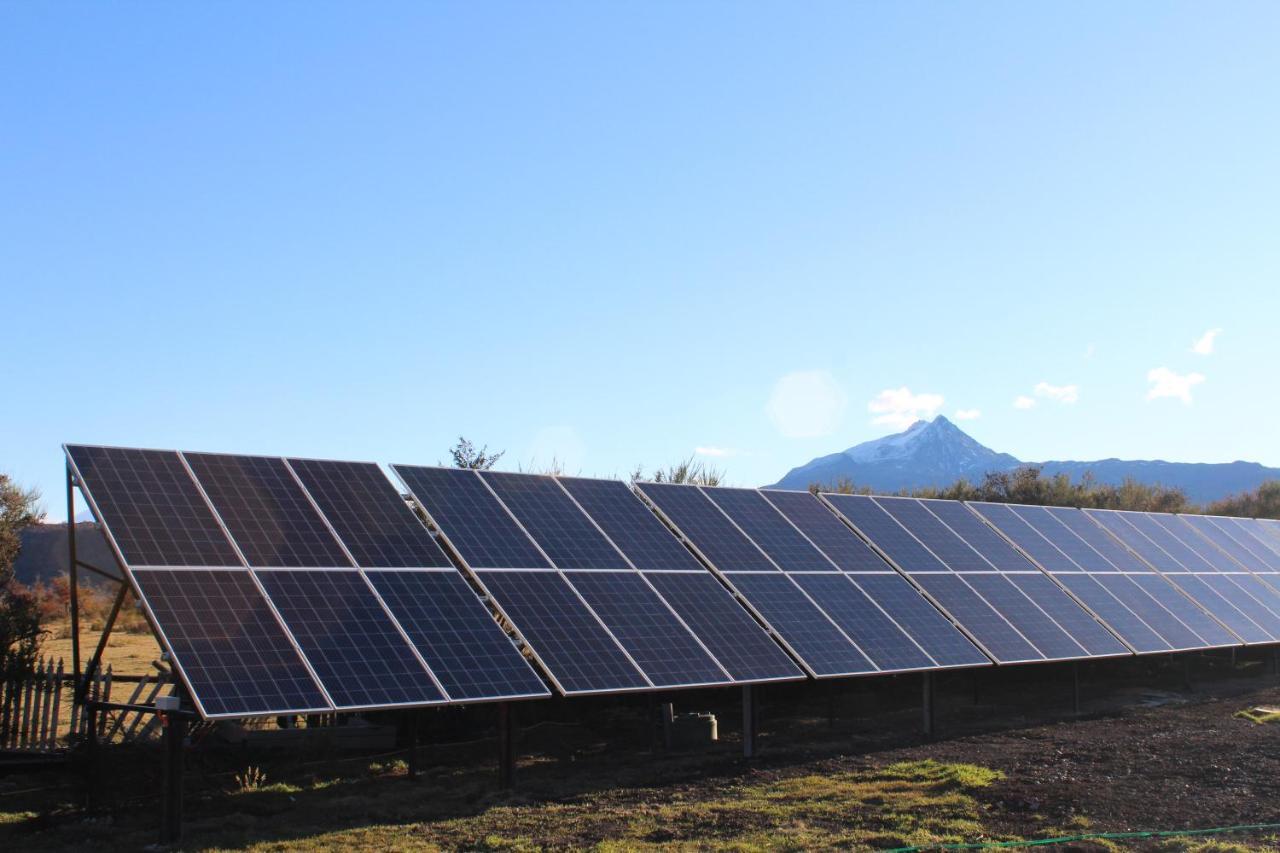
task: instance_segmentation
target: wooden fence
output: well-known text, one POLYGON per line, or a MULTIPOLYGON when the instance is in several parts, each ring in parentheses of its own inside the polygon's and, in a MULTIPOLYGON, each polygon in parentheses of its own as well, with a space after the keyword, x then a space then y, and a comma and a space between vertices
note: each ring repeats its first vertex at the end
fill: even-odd
MULTIPOLYGON (((73 673, 66 671, 62 659, 42 658, 29 677, 0 684, 0 750, 41 753, 59 751, 88 736, 89 715, 74 700, 75 679, 73 673)), ((154 715, 114 711, 96 714, 96 734, 101 742, 130 742, 158 736, 160 723, 154 715)), ((159 674, 128 678, 134 688, 125 702, 129 704, 152 704, 168 683, 168 672, 157 666, 159 674)), ((110 665, 91 681, 87 695, 90 700, 111 701, 114 676, 110 665)))

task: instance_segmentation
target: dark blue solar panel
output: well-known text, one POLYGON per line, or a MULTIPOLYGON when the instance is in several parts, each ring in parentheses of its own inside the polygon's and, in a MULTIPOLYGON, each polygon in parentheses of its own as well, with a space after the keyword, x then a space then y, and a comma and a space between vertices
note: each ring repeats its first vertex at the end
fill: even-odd
POLYGON ((241 562, 176 452, 79 446, 68 446, 67 451, 79 475, 82 486, 98 508, 103 521, 122 552, 124 560, 131 566, 241 566, 241 562))
POLYGON ((1129 650, 1108 630, 1057 586, 1048 576, 1038 572, 1033 574, 1011 574, 1007 578, 1036 604, 1092 656, 1130 654, 1129 650))
POLYGON ((1008 506, 1003 504, 985 503, 970 503, 969 505, 996 526, 1047 571, 1054 572, 1081 572, 1081 568, 1053 544, 1035 527, 1030 524, 1008 506))
POLYGON ((1004 576, 989 574, 970 574, 965 576, 965 580, 1039 650, 1046 659, 1069 659, 1087 656, 1085 650, 1004 576))
POLYGON ((733 583, 750 604, 756 609, 781 637, 818 676, 875 672, 875 668, 810 600, 784 574, 767 574, 740 574, 732 576, 733 583))
POLYGON ((246 715, 327 710, 329 705, 246 570, 175 571, 142 569, 132 574, 170 647, 176 662, 206 716, 246 715))
POLYGON ((1266 643, 1275 640, 1270 633, 1255 623, 1216 590, 1205 583, 1202 577, 1215 577, 1186 574, 1172 574, 1167 576, 1168 580, 1182 590, 1196 603, 1235 634, 1247 643, 1266 643))
POLYGON ((998 613, 972 590, 960 577, 952 574, 918 574, 915 579, 950 615, 962 625, 1001 663, 1042 660, 1043 656, 1031 645, 998 613))
POLYGON ((695 486, 644 483, 637 486, 712 564, 722 572, 749 571, 778 571, 777 567, 695 486))
MULTIPOLYGON (((1058 580, 1102 619, 1139 653, 1170 652, 1173 647, 1134 612, 1094 577, 1080 573, 1059 575, 1058 580)), ((1122 583, 1132 586, 1128 576, 1114 575, 1115 579, 1122 583)), ((1133 597, 1142 596, 1142 591, 1132 587, 1128 593, 1133 597)), ((1172 621, 1166 613, 1161 620, 1172 621)), ((1150 577, 1163 582, 1160 578, 1150 574, 1150 577)), ((1148 606, 1155 604, 1148 600, 1148 606)))
POLYGON ((630 569, 629 565, 555 480, 548 476, 513 473, 483 472, 482 476, 555 564, 561 569, 630 569))
POLYGON ((1236 531, 1222 525, 1215 519, 1208 517, 1183 515, 1178 517, 1179 521, 1192 529, 1236 563, 1251 571, 1264 572, 1272 570, 1272 566, 1264 559, 1263 549, 1253 542, 1254 547, 1249 547, 1250 543, 1236 531))
POLYGON ((474 568, 540 568, 551 566, 474 470, 437 468, 394 465, 391 469, 404 481, 405 485, 467 564, 474 568))
POLYGON ((728 683, 729 679, 688 630, 672 613, 639 573, 629 570, 622 572, 569 572, 566 576, 654 684, 661 687, 718 683, 728 683))
POLYGON ((803 673, 716 578, 704 569, 697 573, 651 573, 646 576, 659 592, 710 650, 735 680, 743 682, 803 677, 803 673))
POLYGON ((359 573, 352 571, 258 571, 258 578, 330 695, 338 707, 365 707, 397 704, 442 702, 444 698, 359 573))
POLYGON ((648 683, 588 608, 584 605, 564 578, 557 572, 535 572, 491 571, 479 576, 496 602, 511 620, 566 693, 628 690, 648 687, 648 683))
POLYGON ((1265 632, 1273 639, 1280 639, 1280 618, 1246 590, 1243 586, 1236 582, 1235 576, 1202 574, 1196 576, 1214 590, 1265 632))
MULTIPOLYGON (((1128 576, 1130 580, 1139 587, 1202 641, 1203 645, 1211 647, 1230 645, 1238 645, 1240 641, 1218 622, 1166 579, 1154 573, 1128 576)), ((1164 635, 1168 633, 1167 621, 1156 622, 1153 615, 1153 626, 1164 635)), ((1179 635, 1170 640, 1182 640, 1178 647, 1185 647, 1186 638, 1179 635)))
POLYGON ((1085 510, 1089 517, 1098 523, 1136 553, 1145 561, 1158 570, 1164 572, 1184 572, 1188 570, 1136 528, 1119 512, 1090 510, 1085 510))
POLYGON ((909 670, 935 667, 935 663, 857 587, 846 576, 836 573, 795 575, 794 579, 823 609, 882 671, 909 670))
POLYGON ((1280 614, 1280 592, 1265 582, 1262 576, 1247 574, 1234 574, 1230 576, 1232 582, 1246 591, 1273 614, 1280 614))
POLYGON ((1261 531, 1270 538, 1273 549, 1280 546, 1280 521, 1269 519, 1255 519, 1256 523, 1261 531))
POLYGON ((561 477, 559 481, 624 554, 641 570, 684 570, 705 574, 705 568, 637 496, 622 481, 561 477))
POLYGON ((950 570, 926 549, 872 499, 861 495, 826 494, 822 496, 902 569, 909 572, 945 572, 950 570))
POLYGON ((472 700, 510 696, 549 695, 548 690, 461 575, 453 571, 371 571, 366 574, 453 701, 472 700))
POLYGON ((792 522, 828 557, 841 569, 848 572, 887 572, 892 570, 883 560, 826 506, 811 493, 761 489, 760 493, 792 522))
POLYGON ((1110 540, 1108 536, 1079 511, 1073 509, 1058 513, 1051 512, 1049 508, 1033 506, 1009 506, 1011 512, 1042 535, 1055 547, 1086 572, 1094 573, 1119 571, 1120 567, 1098 549, 1105 548, 1104 543, 1112 545, 1112 553, 1124 550, 1110 540), (1093 529, 1093 537, 1086 538, 1088 532, 1083 525, 1093 529))
POLYGON ((349 567, 351 563, 282 459, 278 458, 189 453, 183 455, 251 567, 349 567))
POLYGON ((1200 572, 1236 571, 1240 569, 1173 515, 1152 513, 1133 513, 1128 516, 1132 519, 1141 519, 1144 525, 1142 529, 1161 546, 1191 571, 1200 572))
POLYGON ((1261 522, 1252 519, 1230 518, 1220 518, 1214 517, 1213 521, 1217 526, 1226 530, 1267 565, 1267 572, 1280 571, 1280 539, 1273 539, 1261 522))
POLYGON ((453 567, 449 560, 431 535, 375 463, 290 459, 289 464, 360 566, 387 568, 406 567, 453 567))
POLYGON ((1035 565, 1030 562, 964 504, 956 501, 934 500, 919 500, 921 504, 941 520, 990 563, 1000 570, 1007 572, 1018 572, 1037 571, 1035 565))
POLYGON ((951 569, 958 572, 972 571, 977 572, 994 572, 994 567, 985 561, 977 552, 943 524, 918 501, 908 498, 886 498, 876 497, 875 501, 951 569))
MULTIPOLYGON (((1095 551, 1103 556, 1108 564, 1123 572, 1151 572, 1152 568, 1091 520, 1084 510, 1061 507, 1045 507, 1044 511, 1086 543, 1095 551)), ((1087 571, 1105 571, 1109 570, 1105 564, 1096 568, 1085 566, 1087 571)))
POLYGON ((1191 624, 1197 621, 1186 613, 1186 607, 1176 601, 1180 597, 1190 604, 1181 593, 1160 576, 1154 574, 1134 575, 1114 575, 1095 575, 1097 580, 1131 610, 1139 616, 1175 649, 1180 650, 1199 648, 1210 645, 1191 624))
POLYGON ((771 504, 757 490, 730 488, 704 488, 703 492, 721 509, 785 571, 818 571, 837 572, 836 566, 828 560, 771 504))
POLYGON ((848 575, 850 579, 872 598, 941 666, 964 666, 989 665, 990 661, 977 647, 906 580, 897 573, 848 575))

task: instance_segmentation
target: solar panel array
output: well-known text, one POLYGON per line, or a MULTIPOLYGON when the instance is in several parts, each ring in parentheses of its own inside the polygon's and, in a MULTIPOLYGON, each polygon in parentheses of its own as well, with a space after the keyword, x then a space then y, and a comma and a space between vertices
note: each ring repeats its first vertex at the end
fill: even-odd
POLYGON ((66 447, 71 472, 100 522, 198 711, 207 717, 295 714, 543 697, 551 694, 537 670, 564 695, 657 690, 1129 655, 1280 642, 1280 521, 647 483, 400 465, 391 468, 408 492, 408 501, 374 463, 76 446, 66 447))

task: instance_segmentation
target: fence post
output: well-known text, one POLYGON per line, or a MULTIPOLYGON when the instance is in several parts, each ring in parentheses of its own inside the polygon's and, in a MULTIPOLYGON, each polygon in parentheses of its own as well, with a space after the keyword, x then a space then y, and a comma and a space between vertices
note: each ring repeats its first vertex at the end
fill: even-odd
POLYGON ((58 732, 59 716, 64 675, 64 659, 59 658, 52 689, 53 700, 51 712, 52 722, 50 735, 51 747, 56 747, 58 742, 58 732))

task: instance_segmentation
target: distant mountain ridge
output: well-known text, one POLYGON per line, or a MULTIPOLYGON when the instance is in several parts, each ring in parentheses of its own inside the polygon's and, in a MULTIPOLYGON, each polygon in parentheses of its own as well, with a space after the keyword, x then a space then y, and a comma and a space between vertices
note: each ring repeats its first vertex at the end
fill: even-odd
POLYGON ((1184 489, 1190 501, 1205 503, 1257 487, 1267 480, 1280 479, 1280 468, 1270 468, 1253 462, 1209 463, 1179 463, 1156 460, 1121 460, 1024 462, 1009 454, 996 452, 975 440, 941 414, 931 421, 918 421, 902 432, 859 444, 844 451, 819 457, 788 472, 774 487, 801 490, 813 484, 832 485, 846 478, 859 486, 887 492, 930 486, 947 486, 961 477, 977 483, 988 473, 1007 471, 1025 465, 1039 465, 1047 475, 1066 474, 1077 480, 1089 472, 1098 483, 1119 484, 1126 479, 1184 489))

